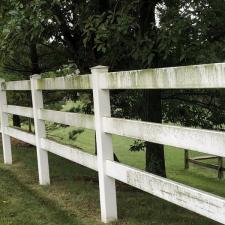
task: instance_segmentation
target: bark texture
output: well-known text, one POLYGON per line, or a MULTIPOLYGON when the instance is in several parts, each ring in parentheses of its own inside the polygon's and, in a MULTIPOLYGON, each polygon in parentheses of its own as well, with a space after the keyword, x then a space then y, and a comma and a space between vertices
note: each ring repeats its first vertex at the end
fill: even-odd
MULTIPOLYGON (((144 104, 142 115, 141 113, 142 120, 150 122, 162 123, 162 117, 161 94, 161 90, 143 90, 143 100, 144 104)), ((146 168, 145 166, 146 171, 153 173, 160 176, 166 177, 165 161, 164 152, 164 147, 158 144, 146 142, 146 168)), ((157 35, 155 24, 155 8, 158 2, 160 1, 156 0, 140 0, 140 25, 142 36, 150 34, 157 35)), ((152 67, 157 67, 158 60, 156 55, 152 63, 152 67)))

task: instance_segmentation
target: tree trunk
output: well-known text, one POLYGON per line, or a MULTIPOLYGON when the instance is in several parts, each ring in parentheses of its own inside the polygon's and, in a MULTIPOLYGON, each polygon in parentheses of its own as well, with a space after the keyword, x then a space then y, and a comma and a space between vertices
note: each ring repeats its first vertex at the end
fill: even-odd
POLYGON ((37 49, 37 45, 35 41, 33 41, 30 46, 30 54, 31 68, 32 74, 39 74, 41 71, 39 65, 39 59, 37 49))
MULTIPOLYGON (((165 177, 166 177, 165 160, 164 154, 164 150, 163 146, 158 144, 147 142, 146 143, 146 168, 145 166, 146 171, 165 177)), ((145 102, 144 103, 144 107, 143 120, 146 121, 158 123, 162 123, 162 118, 161 97, 161 91, 159 90, 144 90, 144 94, 143 92, 145 102)))
MULTIPOLYGON (((162 123, 162 118, 161 95, 161 90, 144 90, 143 95, 143 111, 141 114, 142 120, 150 122, 162 123)), ((140 26, 142 37, 148 34, 150 38, 154 37, 156 42, 157 34, 155 24, 155 9, 156 5, 161 1, 157 0, 140 0, 140 26)), ((160 176, 166 177, 165 161, 164 154, 164 150, 163 146, 158 144, 146 142, 146 171, 153 173, 160 176)), ((157 57, 156 55, 152 62, 152 66, 157 67, 157 57)))
POLYGON ((19 116, 17 115, 13 115, 13 126, 15 127, 19 127, 20 129, 21 125, 21 121, 19 116))

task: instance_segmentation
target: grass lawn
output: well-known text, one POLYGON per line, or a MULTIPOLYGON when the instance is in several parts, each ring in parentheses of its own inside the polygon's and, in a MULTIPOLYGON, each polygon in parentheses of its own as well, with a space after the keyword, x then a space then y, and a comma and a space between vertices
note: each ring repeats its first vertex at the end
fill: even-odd
MULTIPOLYGON (((13 150, 13 166, 8 166, 3 164, 2 151, 0 153, 0 225, 43 225, 41 224, 50 225, 56 224, 65 225, 94 225, 101 224, 100 218, 97 173, 61 158, 50 154, 50 163, 51 185, 46 187, 38 186, 37 163, 35 149, 32 147, 15 147, 13 150)), ((126 225, 216 225, 217 223, 152 196, 123 184, 117 182, 117 189, 119 221, 111 224, 126 225)), ((201 189, 225 197, 225 181, 218 181, 216 172, 196 167, 192 167, 187 171, 184 170, 183 159, 183 151, 170 147, 166 147, 166 160, 167 174, 169 178, 201 189)), ((144 167, 144 152, 129 152, 128 149, 133 140, 117 136, 113 136, 113 141, 115 152, 122 163, 143 169, 144 167)), ((72 128, 68 127, 66 128, 49 131, 49 137, 54 138, 61 142, 76 146, 83 149, 88 152, 94 153, 94 135, 92 131, 87 130, 78 137, 76 141, 72 141, 68 139, 68 133, 72 128)))

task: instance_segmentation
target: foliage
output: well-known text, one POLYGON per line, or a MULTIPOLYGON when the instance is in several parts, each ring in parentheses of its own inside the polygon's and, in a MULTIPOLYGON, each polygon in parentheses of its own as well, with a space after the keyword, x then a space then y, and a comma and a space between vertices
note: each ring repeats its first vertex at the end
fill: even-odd
POLYGON ((84 132, 84 129, 79 128, 77 129, 76 129, 72 131, 69 132, 69 139, 75 141, 80 134, 84 132))
POLYGON ((174 1, 178 3, 176 4, 169 2, 165 8, 159 9, 161 18, 160 25, 159 48, 169 49, 165 52, 166 54, 161 58, 167 58, 166 65, 183 65, 207 63, 218 62, 224 61, 225 51, 225 44, 224 40, 225 30, 225 23, 223 19, 225 15, 225 5, 223 0, 215 0, 217 1, 206 0, 202 1, 192 0, 187 1, 174 1))
POLYGON ((144 151, 146 146, 145 144, 146 143, 140 140, 135 140, 137 141, 133 141, 135 142, 131 145, 130 146, 129 150, 132 152, 139 151, 141 150, 144 151))
POLYGON ((135 11, 135 7, 137 7, 137 1, 131 1, 129 5, 123 5, 115 7, 114 11, 105 12, 99 15, 93 15, 89 16, 85 22, 84 33, 84 40, 83 40, 85 47, 90 42, 94 43, 92 48, 102 55, 102 61, 108 65, 113 69, 116 68, 122 68, 124 63, 129 67, 128 59, 133 59, 137 58, 136 50, 139 26, 136 19, 132 14, 132 11, 135 11), (132 48, 135 47, 136 49, 132 48))
POLYGON ((83 113, 88 114, 92 114, 93 112, 93 105, 91 100, 89 94, 83 93, 79 93, 80 96, 78 101, 77 99, 75 102, 70 100, 71 101, 67 101, 65 105, 63 105, 63 107, 62 111, 67 112, 83 113))
POLYGON ((164 94, 163 99, 165 99, 163 102, 163 106, 164 112, 163 116, 165 122, 170 122, 181 125, 186 126, 199 127, 207 129, 220 130, 224 130, 225 109, 223 106, 225 102, 224 90, 193 90, 191 91, 185 90, 183 91, 175 91, 164 94))
MULTIPOLYGON (((82 94, 82 98, 81 96, 80 100, 75 101, 75 102, 70 100, 65 103, 62 107, 62 110, 60 111, 67 112, 84 113, 91 113, 90 111, 90 107, 91 103, 90 98, 87 94, 82 94)), ((69 132, 69 139, 75 141, 80 134, 83 133, 84 129, 80 128, 76 128, 69 132)))
POLYGON ((52 78, 57 77, 68 76, 79 75, 80 72, 79 69, 78 69, 76 64, 72 62, 68 63, 70 64, 65 64, 61 66, 55 71, 50 71, 42 73, 41 74, 43 78, 52 78))

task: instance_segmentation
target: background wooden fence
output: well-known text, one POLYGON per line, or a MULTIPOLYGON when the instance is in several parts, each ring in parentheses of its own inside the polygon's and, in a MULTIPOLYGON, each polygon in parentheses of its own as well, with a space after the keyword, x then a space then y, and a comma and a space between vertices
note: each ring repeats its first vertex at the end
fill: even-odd
POLYGON ((223 162, 223 158, 221 157, 210 155, 199 156, 195 157, 191 157, 189 156, 189 152, 188 150, 184 150, 184 159, 185 169, 189 169, 189 167, 190 163, 194 165, 195 165, 206 168, 214 170, 217 170, 218 178, 219 180, 223 179, 224 175, 225 168, 224 167, 223 162), (209 160, 210 159, 217 159, 217 164, 213 164, 208 162, 204 162, 205 160, 209 160))
POLYGON ((114 161, 113 157, 112 134, 115 134, 161 144, 174 146, 182 149, 188 149, 221 157, 225 157, 225 133, 221 132, 147 122, 112 118, 110 112, 110 89, 183 89, 206 88, 225 88, 225 63, 172 68, 152 69, 109 73, 107 67, 99 66, 91 69, 92 74, 88 75, 41 79, 41 75, 33 75, 30 80, 22 81, 5 82, 1 80, 0 100, 1 128, 3 143, 4 163, 12 164, 12 157, 10 136, 36 146, 37 153, 39 180, 41 185, 50 185, 50 178, 48 160, 48 151, 94 170, 98 171, 102 222, 106 223, 117 219, 117 206, 115 180, 118 180, 163 199, 219 222, 225 225, 225 199, 209 193, 151 174, 114 161), (44 109, 42 90, 69 90, 67 89, 93 90, 95 116, 49 110, 44 109), (46 138, 45 121, 48 121, 96 130, 98 155, 94 156, 71 147, 54 142, 46 138), (7 105, 6 91, 32 91, 33 108, 7 105), (10 127, 7 114, 14 114, 35 119, 35 135, 10 127))

